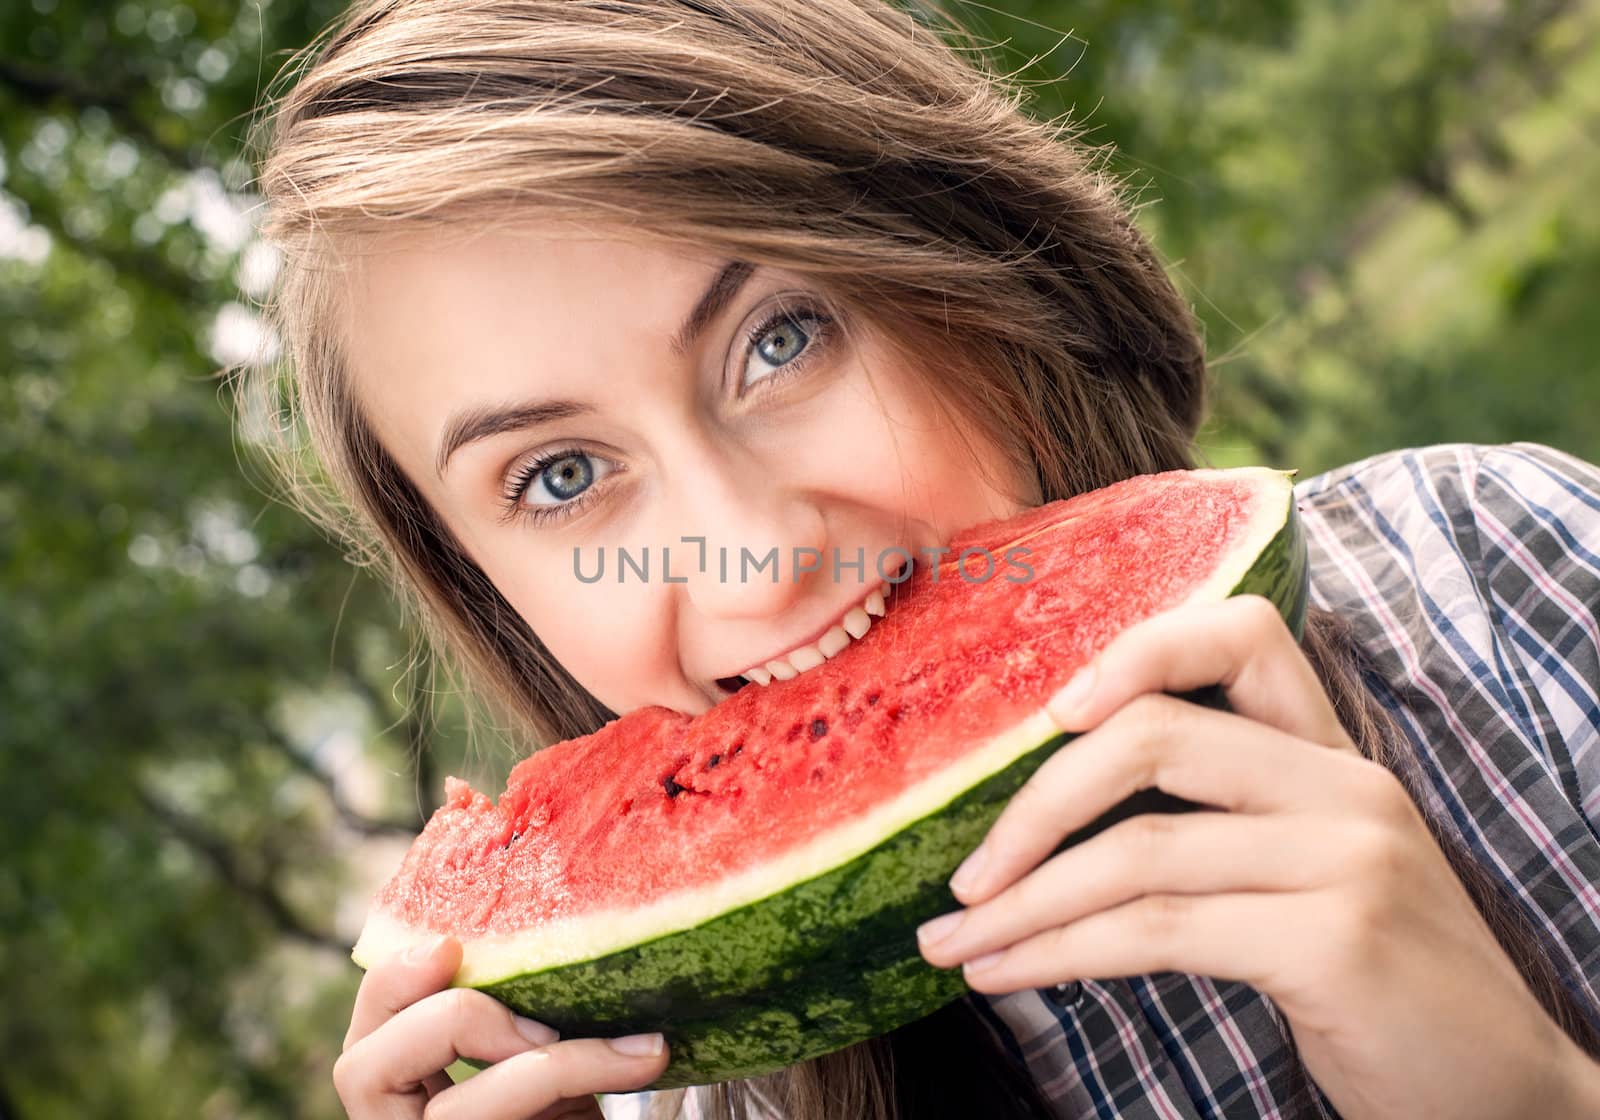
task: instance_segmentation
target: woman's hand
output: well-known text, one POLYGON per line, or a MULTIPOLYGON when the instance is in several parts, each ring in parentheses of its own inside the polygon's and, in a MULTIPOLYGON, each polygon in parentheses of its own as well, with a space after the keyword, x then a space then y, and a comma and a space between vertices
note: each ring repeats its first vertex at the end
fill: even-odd
POLYGON ((918 932, 924 958, 941 968, 963 964, 971 988, 999 994, 1080 979, 1178 971, 1246 982, 1272 998, 1291 1026, 1303 1060, 1332 1103, 1347 1117, 1595 1116, 1600 1071, 1542 1010, 1474 907, 1397 778, 1359 755, 1290 632, 1267 599, 1241 597, 1165 613, 1123 632, 1052 701, 1049 710, 1063 729, 1087 732, 1049 759, 1016 795, 950 884, 966 909, 932 920, 918 932), (1051 858, 1061 839, 1137 790, 1152 786, 1215 810, 1133 817, 1051 858), (1214 711, 1163 694, 1222 684, 1233 711, 1214 711))
POLYGON ((448 986, 461 962, 461 943, 449 937, 417 951, 379 963, 367 972, 359 989, 342 1055, 332 1071, 336 1091, 352 1120, 397 1120, 427 1116, 428 1120, 554 1120, 558 1117, 602 1117, 594 1094, 638 1089, 659 1077, 669 1060, 659 1034, 606 1041, 590 1039, 559 1042, 553 1029, 518 1016, 483 992, 448 986), (462 1056, 496 1063, 462 1083, 454 1085, 444 1069, 462 1056))

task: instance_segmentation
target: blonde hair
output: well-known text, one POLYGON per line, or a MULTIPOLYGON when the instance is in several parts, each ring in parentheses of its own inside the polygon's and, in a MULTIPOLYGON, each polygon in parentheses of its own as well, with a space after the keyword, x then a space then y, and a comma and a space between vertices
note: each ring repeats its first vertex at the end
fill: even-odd
MULTIPOLYGON (((284 344, 281 364, 243 372, 242 390, 255 409, 286 418, 270 460, 305 510, 393 584, 444 658, 536 744, 584 734, 613 716, 564 671, 466 554, 374 436, 349 392, 341 327, 340 255, 386 230, 538 220, 604 224, 650 240, 705 247, 797 273, 842 298, 924 374, 933 393, 1032 472, 1045 502, 1145 472, 1191 466, 1207 380, 1202 340, 1192 315, 1133 221, 1128 195, 1069 126, 1034 120, 974 51, 946 44, 957 32, 926 7, 907 10, 868 0, 469 0, 360 0, 285 69, 257 135, 266 233, 285 259, 267 317, 284 344)), ((786 1116, 892 1115, 891 1038, 764 1080, 763 1091, 786 1116)), ((1370 756, 1388 758, 1399 736, 1361 686, 1326 617, 1314 616, 1308 647, 1370 756)), ((753 1090, 734 1086, 716 1093, 721 1114, 742 1114, 753 1090)), ((1526 974, 1543 960, 1529 934, 1512 951, 1526 974)), ((1452 858, 1465 882, 1484 875, 1457 846, 1452 858)), ((1545 1004, 1570 1028, 1557 985, 1545 1004)))

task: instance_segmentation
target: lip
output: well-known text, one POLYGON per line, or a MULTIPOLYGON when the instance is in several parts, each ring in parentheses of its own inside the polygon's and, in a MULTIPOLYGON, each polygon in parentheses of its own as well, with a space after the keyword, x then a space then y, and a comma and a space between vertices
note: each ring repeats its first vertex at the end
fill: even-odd
MULTIPOLYGON (((852 610, 863 605, 866 598, 873 590, 881 588, 884 592, 886 601, 898 583, 886 577, 878 583, 866 587, 858 598, 846 604, 832 617, 823 623, 807 636, 762 659, 748 662, 732 672, 712 678, 714 689, 716 680, 740 676, 751 669, 762 667, 771 661, 786 658, 796 650, 816 643, 835 626, 841 625, 845 616, 852 610)), ((890 572, 888 576, 895 576, 913 564, 908 559, 890 572)))

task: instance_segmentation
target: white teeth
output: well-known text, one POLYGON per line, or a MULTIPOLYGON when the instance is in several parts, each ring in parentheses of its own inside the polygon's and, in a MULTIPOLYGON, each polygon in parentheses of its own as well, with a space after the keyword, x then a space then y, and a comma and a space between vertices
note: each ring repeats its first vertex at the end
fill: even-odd
POLYGON ((844 617, 842 621, 843 628, 852 637, 858 639, 866 634, 871 624, 871 619, 867 612, 860 607, 854 607, 844 617))
POLYGON ((889 585, 884 583, 869 593, 859 606, 851 608, 839 623, 832 627, 813 644, 793 650, 785 656, 744 671, 741 676, 757 684, 766 685, 775 680, 784 681, 792 679, 800 673, 818 666, 839 653, 854 639, 861 639, 870 629, 873 617, 882 617, 886 610, 885 592, 889 585))
POLYGON ((816 648, 827 658, 831 658, 846 647, 852 638, 841 625, 836 625, 820 638, 816 644, 816 648))
POLYGON ((808 645, 792 651, 787 655, 787 659, 792 667, 796 670, 802 672, 820 665, 826 659, 815 645, 808 645))

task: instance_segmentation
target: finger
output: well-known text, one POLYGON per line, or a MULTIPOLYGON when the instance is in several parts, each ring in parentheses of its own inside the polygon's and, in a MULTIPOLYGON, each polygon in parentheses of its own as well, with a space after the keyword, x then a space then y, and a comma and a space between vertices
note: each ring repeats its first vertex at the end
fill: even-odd
POLYGON ((428 941, 418 943, 375 964, 365 974, 358 990, 343 1048, 346 1052, 358 1041, 376 1029, 406 1007, 431 994, 447 988, 461 962, 462 948, 459 941, 452 937, 442 935, 428 941))
POLYGON ((1332 915, 1331 892, 1303 892, 1290 894, 1244 893, 1213 895, 1155 894, 1039 933, 988 956, 967 962, 962 972, 969 986, 983 993, 1000 993, 1043 987, 1085 977, 1108 978, 1176 971, 1247 983, 1269 994, 1277 989, 1279 978, 1294 968, 1291 955, 1305 955, 1307 945, 1317 945, 1319 929, 1327 924, 1318 915, 1332 915))
POLYGON ((1212 894, 1258 891, 1284 892, 1310 889, 1335 880, 1343 863, 1340 843, 1319 829, 1315 844, 1303 820, 1283 815, 1253 816, 1213 812, 1179 815, 1144 814, 1122 822, 1082 844, 1062 852, 983 903, 933 919, 917 930, 922 956, 937 967, 950 967, 1146 895, 1171 893, 1212 894))
POLYGON ((1157 693, 1126 704, 1103 723, 1054 753, 1010 799, 977 849, 957 871, 950 884, 958 899, 969 904, 979 902, 1016 880, 1047 857, 1061 841, 1137 791, 1152 788, 1198 803, 1250 814, 1313 809, 1345 799, 1373 765, 1357 756, 1317 749, 1279 731, 1236 714, 1213 710, 1157 693))
POLYGON ((1233 711, 1311 742, 1356 752, 1320 682, 1281 616, 1269 600, 1255 595, 1231 597, 1223 602, 1179 607, 1144 620, 1119 634, 1046 705, 1064 730, 1082 730, 1093 726, 1136 696, 1148 692, 1183 692, 1210 685, 1221 685, 1233 711))
POLYGON ((641 1088, 658 1078, 667 1066, 670 1054, 658 1035, 637 1037, 640 1053, 630 1054, 619 1051, 614 1040, 583 1039, 564 1042, 508 1057, 431 1100, 428 1109, 428 1120, 527 1120, 561 1115, 559 1110, 549 1113, 563 1102, 591 1097, 598 1093, 625 1092, 641 1088))
POLYGON ((484 993, 467 988, 453 988, 427 996, 403 1010, 353 1045, 342 1058, 345 1087, 366 1097, 408 1092, 461 1057, 496 1063, 537 1046, 552 1044, 558 1036, 551 1028, 514 1015, 507 1007, 484 993))

